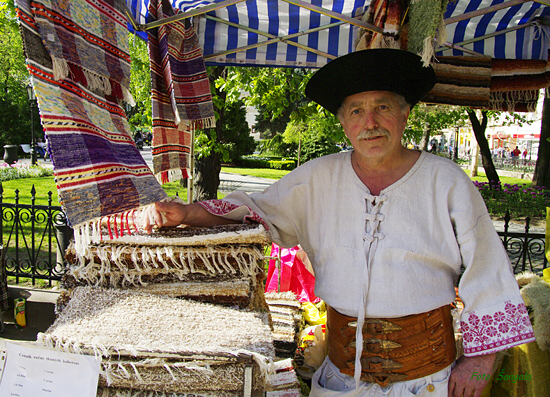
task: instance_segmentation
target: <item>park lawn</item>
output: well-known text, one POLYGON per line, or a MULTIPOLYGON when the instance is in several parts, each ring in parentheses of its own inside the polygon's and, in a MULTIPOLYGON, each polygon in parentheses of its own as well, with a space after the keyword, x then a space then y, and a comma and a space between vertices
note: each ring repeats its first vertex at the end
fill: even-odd
POLYGON ((237 174, 257 177, 277 180, 280 179, 291 171, 262 168, 254 169, 245 168, 229 167, 222 167, 221 171, 229 173, 233 173, 237 174))
MULTIPOLYGON (((503 184, 509 184, 513 185, 514 184, 521 185, 525 184, 527 186, 525 187, 530 187, 532 183, 532 181, 528 179, 524 179, 504 176, 500 176, 499 179, 502 185, 503 184)), ((483 173, 479 173, 478 171, 478 176, 469 178, 473 181, 480 182, 489 182, 487 176, 483 173)), ((466 169, 465 168, 465 172, 469 175, 470 171, 466 169)))
POLYGON ((10 203, 14 203, 15 197, 15 190, 19 190, 19 203, 24 204, 31 204, 31 191, 34 184, 36 192, 36 205, 48 205, 48 192, 52 192, 52 197, 51 206, 59 206, 58 194, 55 182, 53 176, 48 177, 32 178, 25 178, 2 182, 3 194, 2 192, 3 202, 10 203))
MULTIPOLYGON (((170 182, 163 185, 162 186, 165 191, 169 197, 178 196, 185 202, 187 202, 187 189, 186 187, 182 187, 179 181, 177 182, 170 182)), ((217 198, 220 199, 224 198, 226 194, 222 193, 219 190, 217 193, 217 198)))

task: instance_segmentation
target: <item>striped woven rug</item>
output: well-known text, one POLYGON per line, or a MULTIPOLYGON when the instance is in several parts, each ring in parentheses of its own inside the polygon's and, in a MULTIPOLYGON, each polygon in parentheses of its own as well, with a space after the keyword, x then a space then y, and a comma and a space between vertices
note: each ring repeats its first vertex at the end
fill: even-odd
MULTIPOLYGON (((196 129, 215 127, 215 118, 209 80, 198 39, 191 23, 187 19, 148 30, 148 47, 151 67, 153 136, 153 145, 152 149, 154 173, 162 183, 188 177, 192 132, 196 129)), ((162 1, 152 0, 149 4, 149 17, 153 20, 171 16, 175 12, 169 4, 162 1)))
POLYGON ((124 1, 104 2, 100 0, 46 1, 18 0, 18 13, 27 61, 40 110, 41 120, 47 137, 61 204, 75 232, 76 245, 85 243, 100 235, 97 231, 99 222, 104 221, 117 236, 131 233, 134 210, 165 198, 166 195, 143 159, 131 138, 121 99, 126 98, 129 70, 129 61, 124 1))

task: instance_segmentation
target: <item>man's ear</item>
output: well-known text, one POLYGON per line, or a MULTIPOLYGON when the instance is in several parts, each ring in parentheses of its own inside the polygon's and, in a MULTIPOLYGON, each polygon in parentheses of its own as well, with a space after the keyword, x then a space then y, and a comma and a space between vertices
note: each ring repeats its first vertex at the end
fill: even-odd
POLYGON ((404 121, 406 123, 408 122, 408 118, 410 114, 411 109, 410 105, 406 108, 408 109, 404 112, 403 111, 404 121))

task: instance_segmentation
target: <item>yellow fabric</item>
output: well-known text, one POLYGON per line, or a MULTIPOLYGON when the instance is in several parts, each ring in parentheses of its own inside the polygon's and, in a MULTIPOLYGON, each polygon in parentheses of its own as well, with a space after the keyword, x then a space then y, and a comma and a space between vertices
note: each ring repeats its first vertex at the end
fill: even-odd
POLYGON ((499 369, 494 373, 492 384, 490 391, 490 397, 548 397, 550 388, 550 352, 541 350, 535 341, 530 343, 517 346, 508 350, 499 369), (511 376, 519 376, 531 375, 529 380, 512 380, 511 376), (509 379, 504 379, 507 375, 509 379))
POLYGON ((545 244, 545 254, 548 261, 550 261, 550 211, 550 207, 546 207, 546 223, 545 244))
POLYGON ((303 314, 304 318, 307 324, 312 325, 319 325, 326 324, 326 307, 325 311, 319 310, 320 306, 321 309, 325 307, 324 305, 317 306, 310 302, 305 302, 302 304, 303 314))

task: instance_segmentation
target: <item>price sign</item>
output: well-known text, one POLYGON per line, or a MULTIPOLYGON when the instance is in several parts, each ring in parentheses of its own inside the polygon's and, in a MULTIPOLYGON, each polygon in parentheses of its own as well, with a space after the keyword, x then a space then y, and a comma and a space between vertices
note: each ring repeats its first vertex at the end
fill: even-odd
POLYGON ((97 388, 101 359, 91 356, 75 354, 25 346, 6 342, 2 362, 0 363, 0 396, 11 397, 72 397, 76 396, 89 397, 95 397, 97 393, 97 388), (2 363, 5 366, 1 369, 2 363))

